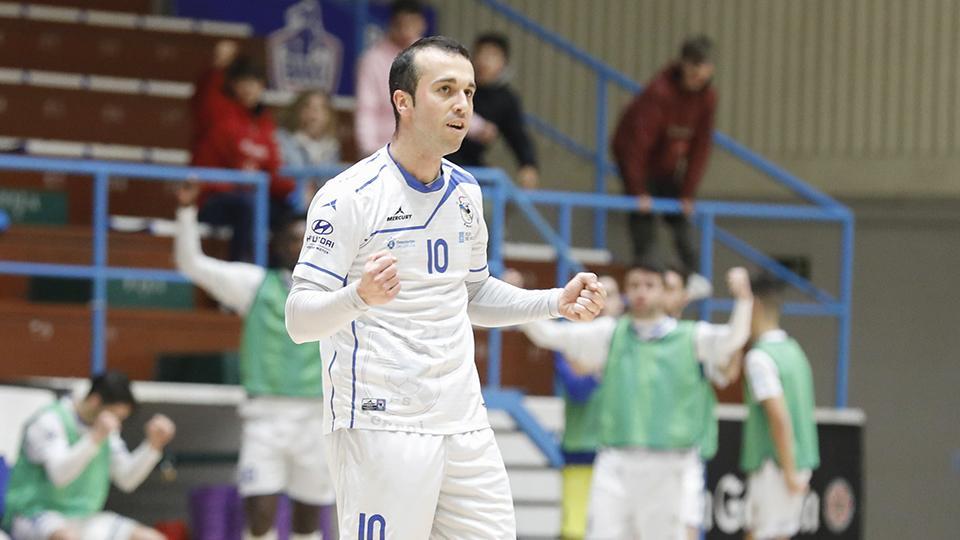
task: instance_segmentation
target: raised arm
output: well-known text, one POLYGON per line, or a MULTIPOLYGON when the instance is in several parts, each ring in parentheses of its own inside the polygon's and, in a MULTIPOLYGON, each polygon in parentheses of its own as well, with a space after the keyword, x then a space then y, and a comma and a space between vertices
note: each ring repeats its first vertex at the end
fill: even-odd
POLYGON ((608 356, 610 341, 617 322, 613 317, 602 317, 593 321, 580 324, 566 324, 556 321, 536 321, 521 326, 522 331, 536 346, 562 353, 578 374, 601 372, 608 356))
POLYGON ((175 427, 172 421, 164 415, 154 415, 145 426, 146 438, 133 453, 130 453, 126 445, 119 435, 115 433, 110 436, 111 456, 111 477, 115 485, 121 490, 128 493, 134 491, 150 474, 162 457, 162 449, 167 445, 174 435, 175 427))
POLYGON ((747 270, 739 267, 730 270, 727 275, 728 287, 736 300, 727 325, 717 325, 704 322, 698 323, 696 329, 696 346, 698 359, 708 366, 708 372, 717 384, 725 385, 729 382, 722 375, 727 372, 728 365, 735 352, 744 346, 749 338, 753 299, 747 270))
POLYGON ((177 211, 177 231, 174 241, 174 252, 177 269, 195 284, 203 289, 219 302, 242 315, 248 312, 255 298, 257 291, 265 276, 265 270, 258 266, 246 263, 222 261, 205 255, 202 250, 197 219, 197 209, 195 205, 199 187, 195 184, 184 184, 179 187, 177 194, 180 205, 177 211))

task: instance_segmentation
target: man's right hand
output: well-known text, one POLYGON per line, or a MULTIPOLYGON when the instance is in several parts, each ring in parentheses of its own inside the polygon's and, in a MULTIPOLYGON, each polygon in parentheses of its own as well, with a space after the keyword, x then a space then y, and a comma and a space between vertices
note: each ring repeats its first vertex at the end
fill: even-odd
POLYGON ((237 42, 233 40, 221 40, 215 45, 213 55, 213 66, 220 69, 224 69, 230 65, 237 56, 239 51, 239 46, 237 42))
POLYGON ((99 443, 106 439, 111 433, 120 429, 120 420, 116 415, 109 411, 104 410, 99 413, 94 423, 92 431, 92 435, 95 441, 99 443))
POLYGON ((181 207, 195 206, 200 192, 200 187, 198 183, 193 181, 187 181, 178 185, 176 189, 176 195, 178 203, 181 207))
POLYGON ((651 196, 647 194, 644 194, 637 197, 637 205, 641 213, 647 214, 651 212, 653 200, 651 196))
POLYGON ((372 306, 386 304, 395 298, 401 289, 397 266, 397 259, 388 251, 380 251, 368 257, 357 291, 359 296, 366 304, 372 306))

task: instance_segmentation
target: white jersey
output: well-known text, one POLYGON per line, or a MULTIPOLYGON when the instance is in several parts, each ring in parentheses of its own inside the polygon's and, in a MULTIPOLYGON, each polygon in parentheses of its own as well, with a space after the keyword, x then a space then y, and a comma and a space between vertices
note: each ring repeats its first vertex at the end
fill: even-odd
POLYGON ((481 282, 489 276, 486 258, 487 232, 483 217, 481 189, 470 173, 443 159, 440 176, 430 184, 419 182, 393 160, 387 146, 328 182, 315 196, 309 208, 305 242, 294 274, 295 278, 306 279, 332 291, 360 279, 369 254, 388 249, 397 259, 401 289, 396 298, 384 305, 372 307, 347 326, 321 342, 321 357, 325 359, 324 394, 330 405, 324 407, 325 431, 349 428, 409 431, 444 435, 471 431, 489 427, 474 358, 473 332, 467 313, 467 282, 481 282))

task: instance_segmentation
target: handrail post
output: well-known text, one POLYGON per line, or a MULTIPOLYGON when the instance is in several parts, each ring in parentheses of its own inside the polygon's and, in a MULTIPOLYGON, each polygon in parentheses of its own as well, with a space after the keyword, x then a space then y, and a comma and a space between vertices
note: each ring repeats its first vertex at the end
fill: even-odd
MULTIPOLYGON (((489 249, 488 262, 490 272, 495 275, 501 274, 503 270, 502 247, 505 223, 507 195, 504 182, 508 181, 504 176, 497 176, 493 189, 493 208, 491 222, 488 230, 489 238, 488 245, 489 249)), ((499 389, 501 385, 502 334, 500 329, 493 328, 488 331, 487 355, 488 361, 488 370, 487 385, 492 388, 499 389)))
POLYGON ((365 44, 365 37, 366 27, 369 16, 369 11, 368 0, 353 0, 354 10, 354 33, 356 57, 359 57, 364 52, 365 44))
MULTIPOLYGON (((709 281, 712 282, 713 272, 713 251, 715 227, 715 216, 709 212, 704 212, 699 214, 700 240, 700 274, 709 281)), ((707 298, 701 302, 700 311, 700 320, 709 320, 712 310, 711 299, 707 298)))
POLYGON ((106 368, 106 329, 107 287, 106 268, 108 261, 108 236, 109 174, 104 170, 98 170, 94 176, 93 197, 93 261, 94 273, 91 303, 91 374, 96 375, 104 372, 106 368))
POLYGON ((254 229, 252 237, 254 245, 253 244, 254 262, 258 265, 264 267, 268 264, 267 255, 267 250, 269 239, 269 198, 268 185, 271 178, 261 173, 261 181, 256 183, 255 194, 253 224, 254 229))
POLYGON ((852 216, 848 216, 843 222, 841 248, 842 252, 840 294, 841 299, 842 313, 839 319, 838 354, 836 378, 835 407, 842 408, 847 406, 848 376, 851 321, 854 239, 854 221, 852 216))
MULTIPOLYGON (((607 163, 606 159, 608 142, 607 127, 607 90, 608 80, 606 74, 601 71, 597 73, 595 133, 595 193, 606 193, 607 163)), ((606 248, 606 210, 597 208, 594 213, 594 246, 600 249, 606 248)))
MULTIPOLYGON (((572 222, 572 207, 567 204, 558 207, 559 214, 558 219, 558 233, 565 244, 569 246, 571 244, 572 222)), ((563 287, 570 275, 570 269, 567 260, 558 253, 556 267, 556 275, 557 285, 563 287)))

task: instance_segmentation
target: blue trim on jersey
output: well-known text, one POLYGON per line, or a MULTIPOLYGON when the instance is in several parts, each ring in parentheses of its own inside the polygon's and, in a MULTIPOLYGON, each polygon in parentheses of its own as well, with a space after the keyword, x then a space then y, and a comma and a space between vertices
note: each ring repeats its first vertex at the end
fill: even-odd
POLYGON ((358 348, 358 339, 356 331, 356 321, 351 321, 351 329, 354 339, 354 346, 352 358, 352 387, 351 410, 350 428, 354 428, 355 410, 356 386, 356 365, 358 348))
POLYGON ((380 174, 382 173, 383 169, 387 167, 387 164, 383 164, 378 171, 375 176, 367 181, 355 190, 355 193, 358 193, 369 185, 375 181, 380 178, 380 174))
POLYGON ((476 269, 469 269, 469 272, 481 272, 487 269, 489 265, 485 265, 481 267, 476 269))
POLYGON ((451 167, 451 176, 458 176, 458 183, 464 183, 471 184, 480 186, 475 178, 467 172, 459 170, 455 167, 451 167))
POLYGON ((452 178, 447 187, 447 189, 435 208, 424 224, 416 226, 404 227, 377 230, 370 234, 370 237, 383 233, 391 233, 416 230, 421 230, 426 229, 439 210, 448 199, 456 187, 460 182, 452 178))
POLYGON ((444 184, 442 170, 442 163, 440 173, 436 179, 427 184, 420 181, 410 173, 394 159, 388 144, 387 149, 388 155, 399 170, 407 185, 418 192, 425 193, 430 193, 438 191, 443 188, 444 184))
POLYGON ((334 405, 333 402, 335 394, 335 387, 333 383, 332 374, 332 367, 336 359, 338 351, 335 351, 332 359, 328 366, 328 377, 330 381, 331 385, 330 404, 330 408, 332 415, 332 420, 331 429, 334 430, 335 426, 335 418, 336 418, 334 405))
POLYGON ((305 261, 297 262, 297 265, 304 265, 316 270, 327 274, 341 281, 342 285, 346 286, 347 282, 346 278, 326 269, 305 261))

